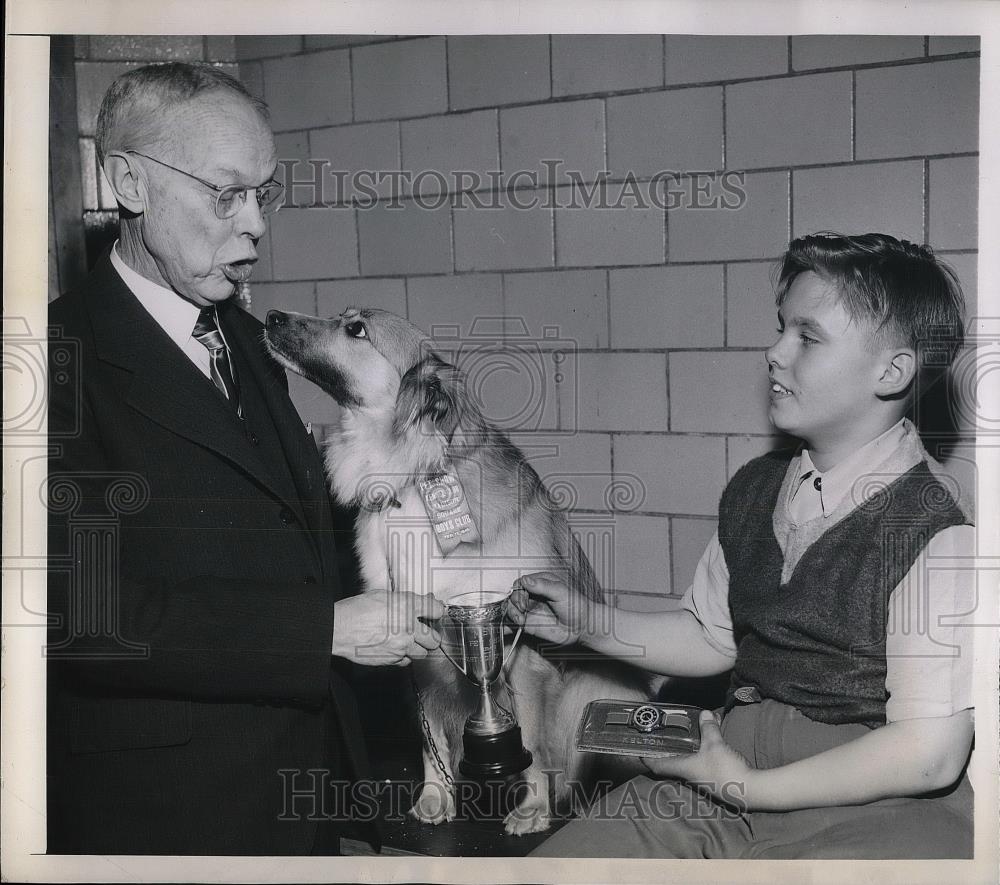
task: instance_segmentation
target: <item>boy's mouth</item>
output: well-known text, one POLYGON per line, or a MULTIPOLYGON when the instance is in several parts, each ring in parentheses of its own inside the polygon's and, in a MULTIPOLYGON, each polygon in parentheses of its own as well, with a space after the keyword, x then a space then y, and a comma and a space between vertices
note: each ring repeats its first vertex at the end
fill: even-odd
POLYGON ((775 397, 791 396, 792 394, 790 390, 772 379, 770 390, 771 395, 775 397))

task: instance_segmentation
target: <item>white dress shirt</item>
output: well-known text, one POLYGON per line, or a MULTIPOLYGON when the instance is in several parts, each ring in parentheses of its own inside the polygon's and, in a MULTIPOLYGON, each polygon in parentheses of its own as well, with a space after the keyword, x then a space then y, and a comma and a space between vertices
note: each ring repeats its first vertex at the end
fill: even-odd
MULTIPOLYGON (((937 533, 890 596, 886 644, 887 721, 949 715, 972 706, 972 629, 969 624, 976 601, 975 571, 970 568, 954 568, 955 560, 970 562, 976 546, 973 526, 954 526, 937 533)), ((927 455, 911 422, 905 419, 837 465, 820 475, 804 449, 790 462, 773 517, 774 533, 784 556, 782 581, 787 581, 799 558, 823 533, 853 511, 859 502, 925 459, 939 476, 943 468, 927 455)), ((707 642, 716 650, 735 659, 736 649, 728 600, 729 572, 716 532, 698 564, 694 580, 680 604, 700 621, 707 642)))
POLYGON ((117 240, 111 251, 110 260, 115 269, 143 307, 206 378, 211 380, 210 359, 209 350, 192 335, 201 310, 198 306, 171 290, 147 279, 125 264, 118 251, 117 240))

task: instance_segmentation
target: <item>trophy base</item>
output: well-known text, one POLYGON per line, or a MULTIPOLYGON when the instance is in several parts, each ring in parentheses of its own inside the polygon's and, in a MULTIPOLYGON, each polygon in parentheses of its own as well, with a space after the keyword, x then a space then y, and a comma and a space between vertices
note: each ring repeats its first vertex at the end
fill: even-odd
POLYGON ((463 737, 464 754, 458 768, 463 775, 478 780, 484 780, 507 777, 521 772, 531 765, 533 758, 531 753, 523 746, 520 728, 515 726, 503 732, 489 735, 472 734, 466 731, 463 737))

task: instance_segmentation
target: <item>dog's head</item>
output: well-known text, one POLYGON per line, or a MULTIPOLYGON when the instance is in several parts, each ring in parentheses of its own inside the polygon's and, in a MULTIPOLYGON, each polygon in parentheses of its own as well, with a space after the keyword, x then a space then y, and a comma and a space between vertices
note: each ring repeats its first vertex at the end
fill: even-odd
POLYGON ((382 309, 351 307, 337 318, 323 319, 275 310, 268 311, 265 327, 265 339, 269 352, 284 366, 314 382, 347 409, 393 414, 393 427, 397 435, 404 435, 408 428, 421 427, 451 439, 463 415, 477 412, 469 404, 460 372, 435 354, 432 341, 424 332, 401 317, 382 309))

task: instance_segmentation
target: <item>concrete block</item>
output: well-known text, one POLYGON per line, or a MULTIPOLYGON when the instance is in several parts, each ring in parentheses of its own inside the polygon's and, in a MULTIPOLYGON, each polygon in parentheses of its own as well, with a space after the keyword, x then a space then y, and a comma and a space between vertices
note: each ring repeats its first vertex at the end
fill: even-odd
POLYGON ((235 41, 236 57, 240 61, 287 55, 302 51, 303 45, 303 38, 299 35, 237 35, 235 41))
POLYGON ((604 204, 595 201, 593 205, 586 205, 583 199, 574 199, 569 188, 559 188, 559 208, 555 210, 556 262, 559 266, 586 266, 644 264, 658 264, 664 262, 664 211, 654 199, 655 186, 647 182, 633 185, 607 184, 604 204))
POLYGON ((978 240, 977 212, 978 208, 978 157, 960 157, 932 160, 929 164, 929 207, 928 211, 929 241, 935 249, 976 249, 978 240))
POLYGON ((270 219, 273 273, 275 280, 297 280, 358 275, 357 242, 353 213, 348 209, 284 209, 270 219))
POLYGON ((980 52, 980 36, 930 36, 929 41, 929 55, 939 55, 966 52, 980 52))
POLYGON ((600 99, 504 109, 500 110, 500 145, 502 166, 507 180, 526 185, 534 181, 513 179, 517 172, 534 173, 539 184, 554 182, 564 183, 571 180, 566 173, 576 171, 583 181, 592 181, 605 166, 604 143, 604 106, 600 99), (542 160, 560 163, 553 178, 542 160))
POLYGON ((502 105, 515 102, 524 102, 547 99, 551 94, 550 85, 549 38, 545 35, 477 35, 463 36, 453 35, 448 37, 448 59, 450 107, 456 109, 502 105))
POLYGON ((322 126, 351 121, 351 88, 349 52, 335 50, 266 61, 262 62, 264 81, 265 99, 270 107, 271 125, 275 131, 322 126))
POLYGON ((979 79, 979 58, 933 61, 923 64, 859 71, 856 75, 856 153, 857 159, 875 159, 889 157, 976 151, 978 147, 979 79))
POLYGON ((563 429, 574 429, 565 422, 575 420, 576 429, 613 431, 628 430, 666 431, 668 427, 668 411, 665 354, 607 353, 578 353, 566 356, 562 363, 565 382, 560 388, 561 411, 564 418, 563 429))
POLYGON ((920 160, 893 163, 863 164, 825 168, 793 171, 793 213, 794 237, 825 230, 851 234, 878 231, 921 242, 923 237, 923 165, 920 160))
POLYGON ((441 113, 447 110, 447 76, 445 36, 388 42, 353 48, 354 107, 355 119, 359 121, 391 118, 412 117, 441 113))
POLYGON ((743 79, 785 73, 788 69, 787 38, 779 36, 725 36, 667 35, 665 39, 665 81, 667 85, 743 79))
MULTIPOLYGON (((978 253, 958 253, 954 254, 938 253, 938 257, 953 268, 959 278, 965 301, 967 318, 972 316, 985 314, 990 309, 985 299, 982 307, 978 306, 978 253)), ((984 294, 984 299, 988 298, 984 294)))
POLYGON ((514 433, 511 441, 519 447, 550 492, 554 503, 560 509, 571 511, 577 509, 608 510, 612 483, 610 448, 610 436, 602 433, 579 433, 571 435, 556 435, 539 432, 535 433, 514 433))
POLYGON ((404 279, 370 279, 323 281, 317 283, 317 315, 328 317, 337 316, 349 307, 376 308, 387 310, 401 316, 406 316, 406 289, 404 279))
POLYGON ((745 199, 726 190, 719 181, 711 184, 712 197, 717 200, 717 208, 700 208, 689 200, 683 205, 668 210, 667 233, 667 253, 670 261, 713 261, 733 259, 758 259, 781 256, 788 244, 788 174, 783 172, 746 174, 740 189, 745 195, 745 199))
POLYGON ((433 210, 421 208, 409 201, 401 203, 402 208, 386 208, 392 204, 381 203, 370 208, 358 210, 358 227, 362 275, 369 276, 438 273, 451 272, 452 264, 450 218, 448 207, 433 210))
POLYGON ((235 41, 235 37, 231 35, 207 35, 205 39, 205 57, 208 62, 237 61, 235 41))
POLYGON ((97 210, 101 208, 98 193, 98 176, 104 174, 98 170, 96 158, 95 140, 91 138, 80 138, 78 142, 80 155, 81 183, 84 210, 97 210))
POLYGON ((851 160, 852 74, 847 71, 738 84, 727 87, 726 106, 726 167, 737 169, 847 161, 851 160))
POLYGON ((614 520, 614 558, 610 586, 617 590, 647 593, 662 597, 670 594, 669 520, 665 517, 629 515, 615 515, 614 520))
POLYGON ((312 281, 289 283, 261 283, 252 285, 252 315, 263 323, 269 311, 273 309, 313 316, 317 315, 315 285, 312 281))
POLYGON ((713 519, 688 519, 675 517, 671 521, 671 537, 673 575, 672 586, 675 594, 682 596, 692 584, 697 566, 717 528, 717 521, 713 519))
MULTIPOLYGON (((254 268, 250 282, 253 283, 274 281, 272 261, 271 236, 270 225, 263 236, 258 241, 256 247, 258 255, 258 261, 254 268)), ((273 218, 269 217, 268 221, 269 225, 273 218)))
POLYGON ((612 346, 627 348, 714 347, 723 345, 723 273, 721 265, 616 269, 609 272, 612 346))
POLYGON ((404 191, 425 195, 468 188, 468 179, 455 177, 458 171, 474 173, 483 187, 489 187, 490 181, 487 172, 500 170, 497 113, 492 110, 404 121, 400 124, 403 168, 412 174, 412 182, 407 184, 404 191))
POLYGON ((711 516, 716 513, 719 498, 726 482, 724 438, 680 435, 629 434, 614 436, 614 468, 616 476, 628 474, 637 478, 645 492, 644 500, 637 510, 711 516))
POLYGON ((731 347, 758 347, 764 350, 777 339, 777 325, 775 297, 772 275, 777 276, 777 262, 748 262, 730 264, 727 268, 727 298, 726 307, 727 345, 731 347))
POLYGON ((669 385, 671 430, 679 432, 766 434, 773 431, 767 412, 768 377, 764 354, 756 352, 699 351, 669 353, 669 385))
MULTIPOLYGON (((400 172, 399 125, 393 121, 384 123, 362 124, 311 130, 310 136, 313 160, 328 160, 323 170, 325 197, 331 201, 358 199, 370 203, 374 196, 385 198, 402 195, 403 190, 399 181, 378 173, 400 172)), ((314 173, 306 166, 302 171, 303 177, 311 177, 314 173)))
POLYGON ((556 96, 646 88, 663 85, 663 52, 661 35, 647 35, 553 35, 552 40, 552 74, 553 92, 556 96))
POLYGON ((261 100, 264 100, 265 95, 262 63, 255 61, 244 61, 239 64, 237 70, 237 76, 252 95, 261 100))
POLYGON ((776 450, 796 446, 798 441, 786 436, 779 435, 761 436, 727 436, 727 479, 731 479, 742 466, 754 458, 776 450))
POLYGON ((94 60, 132 60, 146 63, 154 61, 172 61, 199 62, 204 60, 204 39, 200 36, 170 36, 108 35, 91 35, 89 57, 94 60))
POLYGON ((550 272, 506 274, 504 280, 505 302, 505 315, 523 320, 530 336, 545 344, 546 330, 554 337, 562 341, 574 341, 577 347, 587 348, 606 347, 608 343, 607 283, 604 271, 548 271, 550 272))
POLYGON ((512 205, 509 195, 496 194, 498 208, 479 208, 469 205, 454 210, 454 232, 455 266, 456 271, 521 269, 553 267, 552 209, 544 208, 545 191, 520 191, 515 196, 516 203, 512 205))
POLYGON ((632 172, 638 177, 654 175, 663 170, 682 172, 720 169, 723 164, 723 96, 721 87, 682 89, 607 98, 608 164, 612 175, 617 178, 632 172))
POLYGON ((397 38, 388 35, 372 34, 332 34, 328 35, 305 35, 305 46, 306 50, 329 48, 339 48, 362 45, 375 42, 383 42, 397 38))
POLYGON ((111 63, 78 61, 76 65, 78 133, 79 137, 94 136, 97 116, 105 93, 115 79, 128 71, 141 66, 139 63, 111 63))
MULTIPOLYGON (((484 328, 493 328, 490 320, 503 316, 502 284, 500 274, 463 274, 456 276, 411 277, 407 283, 407 289, 410 321, 432 336, 439 336, 449 349, 456 349, 463 342, 474 340, 474 333, 484 328), (458 339, 452 334, 455 330, 456 326, 458 339)), ((496 343, 500 338, 490 336, 489 343, 496 343)))
POLYGON ((799 35, 792 37, 792 68, 797 71, 814 68, 850 66, 923 57, 923 36, 826 35, 799 35))

